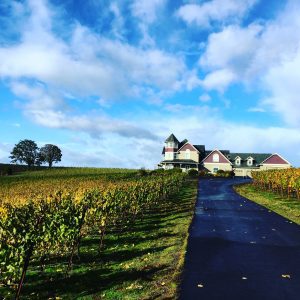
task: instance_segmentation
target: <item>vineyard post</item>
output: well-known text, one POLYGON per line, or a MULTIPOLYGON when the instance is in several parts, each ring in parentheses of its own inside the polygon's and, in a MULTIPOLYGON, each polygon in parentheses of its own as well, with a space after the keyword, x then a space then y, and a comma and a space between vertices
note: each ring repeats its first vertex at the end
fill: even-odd
POLYGON ((100 237, 99 241, 98 252, 99 256, 101 253, 101 251, 103 247, 104 238, 106 230, 106 223, 101 229, 100 237))
POLYGON ((34 246, 32 242, 31 244, 26 255, 23 268, 22 273, 19 284, 17 289, 15 298, 16 300, 19 299, 21 291, 25 277, 29 264, 31 256, 32 256, 33 250, 33 248, 34 246))

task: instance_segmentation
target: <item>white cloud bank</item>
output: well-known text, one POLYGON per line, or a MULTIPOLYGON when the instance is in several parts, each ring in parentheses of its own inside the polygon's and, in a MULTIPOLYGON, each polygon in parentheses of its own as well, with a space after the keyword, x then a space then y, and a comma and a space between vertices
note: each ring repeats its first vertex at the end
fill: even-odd
MULTIPOLYGON (((134 46, 120 40, 106 38, 77 23, 72 24, 66 31, 67 39, 63 39, 54 33, 54 23, 60 15, 60 11, 56 10, 45 1, 28 0, 18 6, 18 11, 14 11, 14 17, 25 20, 20 29, 20 41, 0 47, 0 76, 10 83, 12 91, 25 102, 20 106, 30 119, 40 125, 53 128, 61 128, 86 132, 96 137, 106 132, 135 138, 144 136, 145 139, 156 139, 155 135, 130 121, 114 119, 101 113, 97 115, 73 115, 72 110, 72 105, 68 106, 65 102, 64 95, 71 95, 73 100, 96 95, 101 99, 105 99, 106 105, 111 101, 120 101, 124 98, 139 98, 151 96, 158 90, 162 90, 166 93, 178 91, 186 86, 189 79, 189 74, 183 58, 152 47, 146 49, 142 47, 134 46)), ((137 17, 145 18, 149 21, 154 20, 156 11, 165 1, 155 1, 151 4, 144 2, 134 2, 133 9, 137 17)), ((119 9, 116 3, 109 8, 117 18, 121 18, 119 9)))
POLYGON ((259 106, 269 112, 272 111, 278 113, 289 126, 300 126, 300 110, 294 108, 300 107, 300 103, 298 78, 300 78, 300 37, 298 33, 300 30, 300 21, 299 17, 300 3, 297 1, 290 1, 287 5, 284 11, 280 13, 276 19, 263 24, 251 24, 245 28, 238 25, 230 25, 223 28, 220 32, 212 33, 209 37, 205 52, 199 61, 199 66, 208 72, 200 84, 208 90, 215 89, 220 91, 224 91, 232 84, 236 82, 241 82, 247 85, 255 83, 255 87, 270 95, 262 100, 259 106))
MULTIPOLYGON (((287 157, 293 164, 299 161, 300 153, 293 150, 300 147, 300 111, 298 82, 300 66, 299 36, 300 22, 298 17, 299 5, 296 1, 292 1, 276 20, 263 24, 251 24, 247 27, 242 27, 234 20, 240 20, 256 1, 213 0, 200 5, 190 4, 182 7, 177 13, 189 24, 195 23, 201 26, 209 26, 214 22, 220 22, 224 26, 221 31, 210 35, 204 54, 199 60, 199 68, 207 74, 203 80, 199 79, 194 71, 189 71, 183 57, 152 47, 133 46, 119 39, 112 40, 96 34, 91 30, 77 23, 72 24, 67 40, 62 39, 53 33, 53 19, 58 12, 50 9, 45 1, 36 1, 30 0, 28 8, 31 14, 22 28, 20 41, 12 45, 0 46, 0 76, 10 82, 12 91, 25 102, 19 104, 26 116, 37 124, 56 129, 62 128, 83 136, 87 144, 82 145, 78 142, 62 145, 64 150, 64 163, 70 165, 87 165, 125 167, 154 167, 161 157, 160 152, 165 138, 173 131, 178 138, 187 138, 196 144, 207 144, 208 148, 227 148, 232 151, 277 152, 280 144, 280 153, 287 157), (270 95, 260 103, 261 109, 272 110, 282 115, 291 128, 248 126, 226 121, 208 106, 196 108, 190 105, 172 104, 165 106, 166 111, 155 114, 145 113, 129 121, 112 118, 101 111, 96 113, 76 114, 72 111, 72 104, 65 102, 64 95, 69 94, 76 98, 95 95, 108 105, 111 99, 125 97, 136 97, 146 94, 155 95, 157 90, 167 93, 179 91, 183 89, 191 90, 199 85, 208 90, 216 89, 223 92, 234 82, 250 83, 258 79, 260 86, 270 95), (233 20, 234 25, 226 25, 233 20)), ((156 21, 158 11, 166 1, 142 2, 136 1, 132 8, 137 18, 144 19, 145 39, 148 33, 147 24, 156 21), (148 4, 152 8, 147 10, 148 4)), ((121 16, 117 6, 112 4, 110 8, 120 22, 115 25, 117 38, 119 31, 118 27, 122 27, 121 16)), ((18 13, 22 15, 24 11, 19 4, 18 13)), ((205 96, 201 101, 209 101, 209 97, 205 96)))
POLYGON ((210 27, 212 22, 226 23, 229 21, 233 22, 234 20, 239 21, 249 10, 258 0, 213 0, 197 4, 186 4, 180 7, 177 13, 177 15, 185 21, 189 25, 195 24, 202 27, 210 27))

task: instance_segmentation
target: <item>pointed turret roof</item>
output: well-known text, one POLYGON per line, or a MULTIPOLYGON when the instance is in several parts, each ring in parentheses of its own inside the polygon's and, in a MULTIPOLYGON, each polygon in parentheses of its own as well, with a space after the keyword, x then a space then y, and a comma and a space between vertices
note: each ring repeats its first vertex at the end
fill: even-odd
POLYGON ((165 140, 165 143, 170 142, 179 143, 178 139, 177 139, 173 133, 165 140))

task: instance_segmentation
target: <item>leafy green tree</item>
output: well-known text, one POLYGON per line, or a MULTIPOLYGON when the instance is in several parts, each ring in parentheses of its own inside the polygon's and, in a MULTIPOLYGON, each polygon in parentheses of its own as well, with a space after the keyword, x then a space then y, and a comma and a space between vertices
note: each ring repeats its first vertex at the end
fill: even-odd
POLYGON ((39 150, 36 143, 35 142, 31 140, 25 139, 26 140, 22 140, 17 144, 16 144, 11 153, 10 157, 12 162, 14 163, 18 162, 27 164, 29 168, 33 165, 38 164, 39 150))
POLYGON ((61 161, 62 153, 61 154, 61 149, 59 148, 55 145, 49 144, 47 144, 40 149, 39 157, 39 161, 42 162, 47 162, 49 166, 50 169, 54 163, 61 161))

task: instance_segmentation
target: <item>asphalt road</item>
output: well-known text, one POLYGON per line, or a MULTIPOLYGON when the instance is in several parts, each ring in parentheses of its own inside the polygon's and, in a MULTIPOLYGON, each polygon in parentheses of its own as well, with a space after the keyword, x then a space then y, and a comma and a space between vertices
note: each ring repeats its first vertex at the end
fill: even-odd
POLYGON ((180 293, 180 300, 209 299, 269 300, 300 299, 300 226, 240 196, 233 191, 232 184, 242 181, 244 179, 199 179, 199 191, 194 219, 191 226, 187 252, 180 293))

